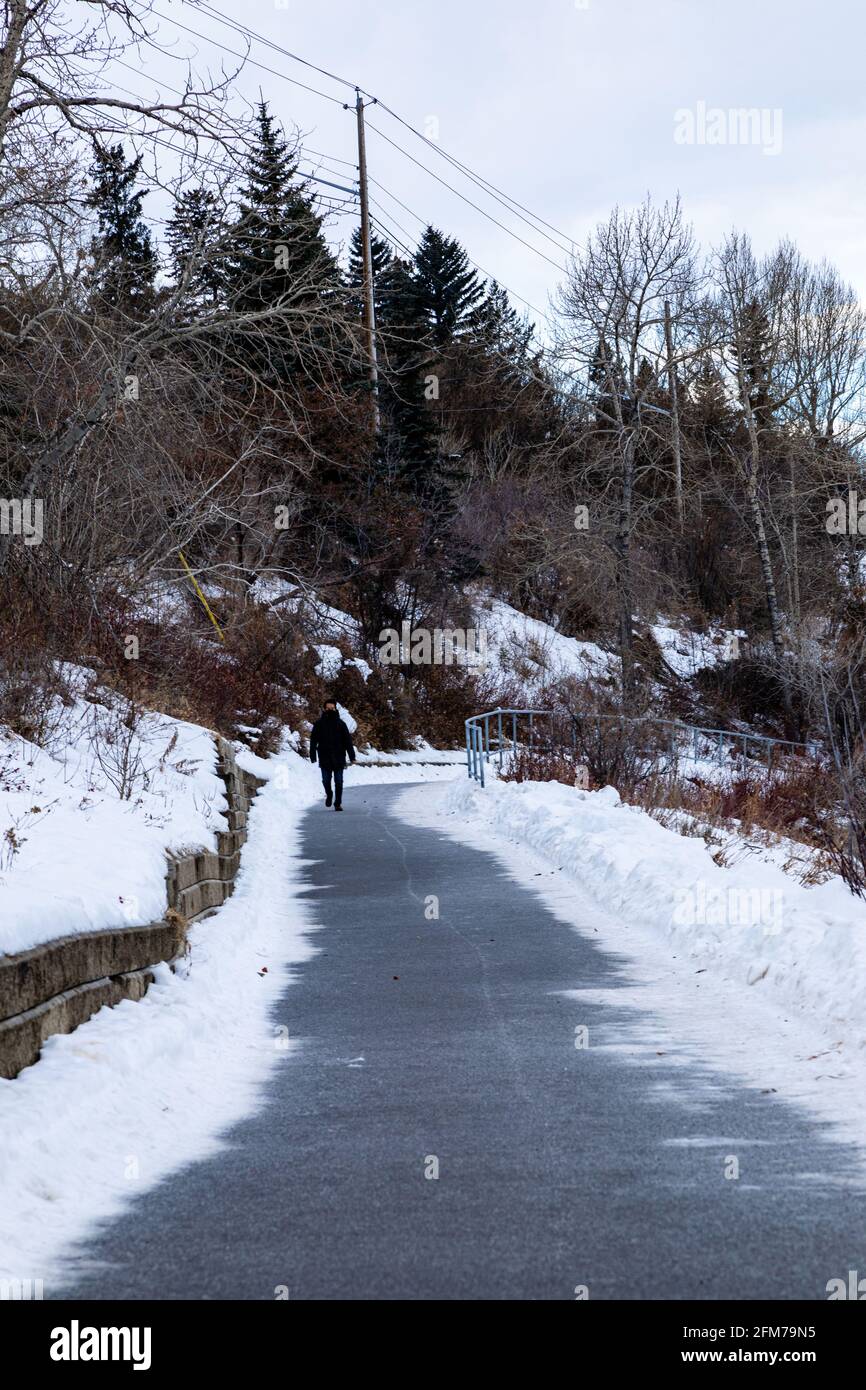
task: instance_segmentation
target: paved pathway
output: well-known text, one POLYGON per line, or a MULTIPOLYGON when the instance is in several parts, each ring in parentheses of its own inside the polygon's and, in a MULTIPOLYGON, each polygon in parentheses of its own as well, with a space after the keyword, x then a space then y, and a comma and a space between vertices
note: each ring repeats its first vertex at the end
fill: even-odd
MULTIPOLYGON (((591 941, 556 920, 533 894, 515 885, 491 856, 399 821, 388 809, 399 787, 349 787, 342 817, 317 806, 304 819, 303 846, 320 953, 299 968, 278 1013, 303 1045, 276 1070, 263 1110, 231 1131, 226 1151, 177 1173, 140 1197, 93 1240, 60 1297, 272 1300, 279 1285, 294 1299, 572 1299, 583 1284, 592 1298, 824 1298, 826 1281, 863 1265, 863 1197, 848 1184, 855 1157, 793 1107, 692 1066, 709 1108, 698 1114, 648 1091, 647 1072, 602 1049, 575 1050, 574 1027, 588 1023, 591 1039, 635 1022, 634 1010, 576 1002, 563 992, 577 988, 615 989, 620 981, 616 963, 591 941), (723 1159, 732 1151, 740 1157, 741 1180, 724 1180, 723 1159), (425 920, 424 898, 439 896, 440 920, 425 920), (718 1135, 707 1147, 680 1141, 718 1135)), ((666 1073, 683 1090, 682 1059, 666 1073)), ((652 1080, 665 1080, 666 1063, 660 1059, 652 1080)))

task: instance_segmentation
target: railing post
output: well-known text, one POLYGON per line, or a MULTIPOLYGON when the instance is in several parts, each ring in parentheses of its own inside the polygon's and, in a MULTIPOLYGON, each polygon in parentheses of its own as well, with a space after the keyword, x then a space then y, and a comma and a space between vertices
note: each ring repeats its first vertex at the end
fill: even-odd
POLYGON ((470 746, 470 721, 468 718, 465 722, 466 754, 467 754, 467 774, 470 780, 472 777, 471 755, 470 746))
POLYGON ((503 761, 503 726, 502 711, 500 707, 497 709, 498 723, 498 736, 499 770, 502 771, 503 761))
POLYGON ((483 745, 483 732, 479 725, 478 732, 479 754, 479 776, 480 784, 483 790, 485 784, 485 771, 483 745))

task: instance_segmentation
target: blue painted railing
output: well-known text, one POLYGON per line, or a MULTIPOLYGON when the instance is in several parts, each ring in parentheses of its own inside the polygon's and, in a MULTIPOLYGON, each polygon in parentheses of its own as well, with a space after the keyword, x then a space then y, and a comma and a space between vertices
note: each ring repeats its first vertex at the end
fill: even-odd
POLYGON ((580 725, 604 722, 647 725, 668 729, 668 751, 672 757, 681 747, 684 740, 691 740, 693 757, 698 758, 702 739, 713 746, 719 763, 723 760, 727 749, 741 747, 744 756, 749 756, 749 748, 753 746, 766 756, 768 767, 772 768, 775 749, 815 756, 820 748, 815 742, 801 743, 749 733, 691 725, 682 721, 661 719, 650 716, 629 717, 614 715, 580 715, 559 711, 528 708, 499 708, 472 716, 465 721, 467 766, 468 776, 485 785, 485 765, 493 754, 502 768, 504 754, 522 746, 532 749, 538 747, 539 721, 554 719, 561 725, 557 747, 576 749, 580 725), (566 736, 563 726, 570 729, 570 737, 566 736))

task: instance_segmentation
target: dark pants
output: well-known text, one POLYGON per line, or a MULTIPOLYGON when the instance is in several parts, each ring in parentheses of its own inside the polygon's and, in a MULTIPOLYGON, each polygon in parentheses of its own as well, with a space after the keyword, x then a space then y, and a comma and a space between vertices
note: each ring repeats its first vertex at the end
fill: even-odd
POLYGON ((320 767, 322 782, 326 793, 330 795, 331 791, 331 780, 333 775, 334 782, 335 804, 340 805, 342 800, 343 784, 343 768, 333 769, 322 766, 320 767))

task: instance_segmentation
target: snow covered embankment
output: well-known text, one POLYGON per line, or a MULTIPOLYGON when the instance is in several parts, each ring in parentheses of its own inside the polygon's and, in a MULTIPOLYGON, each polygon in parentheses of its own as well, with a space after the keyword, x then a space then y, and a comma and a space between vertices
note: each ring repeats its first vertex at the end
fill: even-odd
POLYGON ((492 780, 483 791, 465 778, 448 787, 441 808, 466 823, 485 826, 508 840, 527 845, 573 877, 617 924, 618 945, 628 952, 630 924, 659 931, 678 959, 689 958, 696 967, 743 986, 751 986, 829 1028, 853 1050, 866 1049, 866 910, 837 876, 818 886, 803 887, 775 864, 756 859, 720 868, 703 839, 683 836, 659 824, 641 809, 623 804, 612 786, 593 793, 555 783, 508 783, 492 780))
POLYGON ((14 953, 63 936, 158 921, 166 908, 166 851, 213 847, 215 831, 224 828, 225 787, 216 770, 216 755, 211 732, 199 726, 147 711, 128 729, 123 721, 129 706, 116 699, 105 707, 95 707, 80 698, 63 714, 50 750, 18 738, 0 736, 0 953, 14 953))
POLYGON ((155 969, 155 982, 142 1000, 105 1008, 71 1034, 53 1036, 44 1044, 41 1060, 13 1081, 0 1081, 0 1278, 43 1279, 47 1290, 57 1287, 60 1252, 86 1233, 93 1220, 117 1214, 128 1199, 186 1163, 215 1152, 227 1127, 255 1109, 271 1070, 293 1054, 290 1019, 272 1011, 289 978, 289 966, 307 958, 314 948, 304 935, 311 925, 297 893, 299 821, 320 794, 314 768, 294 752, 267 763, 242 750, 238 761, 269 781, 255 799, 235 893, 216 914, 190 927, 190 957, 178 974, 163 964, 155 969))

